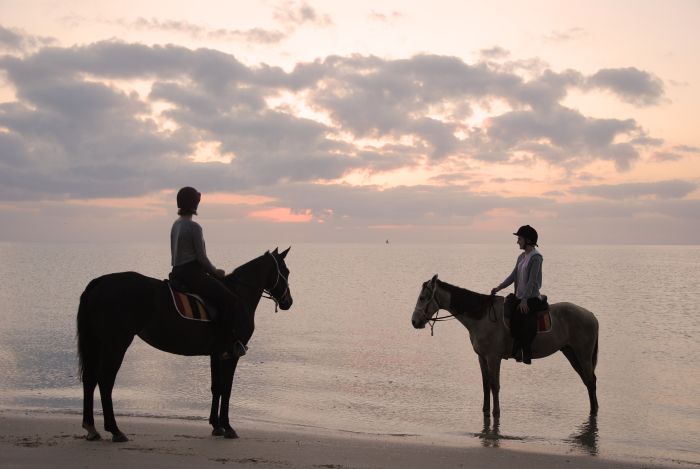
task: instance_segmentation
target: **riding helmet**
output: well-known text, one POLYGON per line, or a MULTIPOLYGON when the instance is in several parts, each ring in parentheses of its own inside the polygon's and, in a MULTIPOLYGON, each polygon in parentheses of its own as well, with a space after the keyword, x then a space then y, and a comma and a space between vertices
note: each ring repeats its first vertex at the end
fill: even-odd
POLYGON ((195 188, 187 186, 180 189, 177 194, 177 206, 179 210, 178 212, 180 215, 191 214, 196 214, 197 209, 201 198, 201 193, 196 190, 195 188))
POLYGON ((512 233, 517 236, 521 236, 525 239, 527 243, 532 245, 537 246, 538 237, 538 233, 534 228, 529 225, 524 225, 519 228, 516 233, 512 233))

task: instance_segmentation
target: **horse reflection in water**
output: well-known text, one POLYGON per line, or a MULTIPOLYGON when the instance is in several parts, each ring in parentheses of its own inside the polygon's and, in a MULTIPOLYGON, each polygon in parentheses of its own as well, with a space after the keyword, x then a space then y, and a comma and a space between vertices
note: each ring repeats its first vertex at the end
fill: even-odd
MULTIPOLYGON (((166 282, 133 272, 125 272, 106 275, 92 280, 81 295, 77 318, 78 351, 84 395, 83 426, 88 432, 87 440, 97 440, 101 438, 94 425, 93 398, 95 387, 99 386, 106 430, 112 433, 112 440, 116 442, 128 441, 126 435, 118 428, 113 411, 112 390, 126 351, 136 335, 152 346, 169 353, 189 356, 210 355, 212 404, 209 422, 213 428, 212 434, 237 439, 237 434, 229 422, 229 401, 238 358, 222 360, 214 348, 215 328, 221 325, 216 322, 190 321, 179 316, 174 307, 169 288, 166 282)), ((236 294, 239 302, 239 311, 246 316, 248 331, 235 331, 246 344, 253 333, 255 312, 263 292, 267 292, 281 309, 288 310, 293 302, 288 283, 289 271, 285 263, 285 258, 290 249, 280 253, 276 248, 239 267, 223 279, 223 283, 236 294)))
MULTIPOLYGON (((492 394, 494 418, 500 415, 499 393, 500 389, 500 360, 511 357, 513 340, 504 320, 504 297, 476 293, 441 281, 436 274, 431 280, 423 283, 412 317, 412 326, 418 329, 423 328, 428 322, 443 319, 436 317, 440 309, 447 310, 468 329, 473 348, 478 356, 482 375, 483 395, 483 412, 489 414, 492 394)), ((587 387, 591 414, 596 414, 598 410, 595 370, 598 352, 598 321, 590 311, 571 303, 557 303, 551 305, 549 310, 553 329, 548 334, 538 334, 532 345, 533 358, 543 358, 561 350, 587 387)))
POLYGON ((493 426, 491 424, 491 419, 490 414, 484 414, 484 423, 482 432, 476 435, 481 439, 482 446, 487 447, 499 447, 502 437, 500 434, 500 421, 499 417, 494 417, 493 426))
POLYGON ((598 455, 599 450, 598 443, 599 436, 598 432, 597 419, 596 415, 589 415, 589 417, 584 423, 580 425, 575 433, 570 436, 566 441, 570 443, 575 448, 581 450, 590 455, 594 456, 598 455))
MULTIPOLYGON (((564 440, 576 450, 582 451, 593 456, 597 456, 599 451, 598 442, 598 436, 597 417, 591 414, 586 421, 577 428, 577 431, 564 440)), ((500 432, 500 417, 494 417, 492 421, 490 414, 484 414, 483 428, 481 432, 472 434, 481 440, 482 447, 500 447, 501 440, 516 440, 521 441, 527 438, 503 435, 500 432)))

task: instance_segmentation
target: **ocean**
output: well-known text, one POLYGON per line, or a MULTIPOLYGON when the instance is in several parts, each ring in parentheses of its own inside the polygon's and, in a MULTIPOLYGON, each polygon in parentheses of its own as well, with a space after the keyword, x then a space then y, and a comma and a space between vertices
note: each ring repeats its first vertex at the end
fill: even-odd
MULTIPOLYGON (((556 452, 650 461, 700 464, 700 313, 700 246, 543 246, 543 289, 550 302, 569 301, 593 311, 600 323, 598 379, 599 416, 590 419, 586 389, 562 353, 525 365, 508 360, 501 367, 501 419, 483 418, 481 375, 466 329, 457 320, 437 324, 432 338, 429 329, 414 330, 410 322, 421 284, 437 273, 445 282, 485 293, 503 280, 513 267, 518 250, 516 245, 375 244, 304 244, 294 245, 287 259, 294 304, 290 310, 275 313, 273 303, 263 299, 256 314, 256 331, 235 376, 231 413, 233 425, 241 421, 272 422, 371 434, 409 434, 466 445, 479 444, 526 450, 547 447, 556 452)), ((75 431, 79 433, 82 389, 77 376, 75 318, 80 294, 92 278, 111 272, 133 270, 161 279, 169 272, 169 246, 165 244, 86 245, 76 244, 0 243, 0 408, 76 413, 75 431)), ((207 432, 210 392, 208 357, 179 357, 155 350, 136 338, 126 355, 114 389, 115 411, 121 415, 202 419, 203 433, 207 432)), ((230 270, 276 246, 246 244, 209 246, 209 256, 217 266, 230 270)))

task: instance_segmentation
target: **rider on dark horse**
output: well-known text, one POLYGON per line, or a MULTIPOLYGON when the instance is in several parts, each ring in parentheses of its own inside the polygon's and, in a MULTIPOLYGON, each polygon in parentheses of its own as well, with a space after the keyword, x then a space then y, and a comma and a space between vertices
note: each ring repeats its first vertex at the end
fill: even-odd
POLYGON ((207 257, 201 226, 191 219, 196 213, 202 195, 193 187, 184 187, 177 192, 178 219, 173 223, 171 233, 172 272, 169 277, 172 281, 212 303, 219 313, 219 327, 217 327, 216 346, 223 358, 238 357, 245 355, 247 347, 233 331, 243 331, 245 326, 240 323, 244 317, 237 309, 237 299, 233 292, 220 281, 225 275, 224 271, 215 267, 207 257))
POLYGON ((537 333, 537 313, 548 308, 547 301, 539 294, 542 282, 542 267, 543 257, 537 249, 538 234, 536 230, 528 224, 520 227, 516 233, 518 247, 524 251, 517 259, 515 267, 509 276, 498 286, 491 290, 492 295, 515 282, 515 294, 509 294, 506 298, 504 308, 510 312, 511 322, 511 334, 514 339, 513 354, 517 361, 521 361, 527 364, 531 364, 531 345, 537 333))

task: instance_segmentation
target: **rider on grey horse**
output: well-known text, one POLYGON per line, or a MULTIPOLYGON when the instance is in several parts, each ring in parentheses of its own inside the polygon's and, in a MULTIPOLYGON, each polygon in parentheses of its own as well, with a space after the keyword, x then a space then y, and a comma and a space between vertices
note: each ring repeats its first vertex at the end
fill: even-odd
POLYGON ((511 322, 511 334, 514 339, 513 354, 517 361, 522 361, 528 365, 532 361, 531 344, 537 333, 537 312, 547 309, 546 297, 541 296, 540 291, 542 280, 542 267, 543 257, 537 249, 538 234, 536 230, 528 224, 520 227, 516 233, 518 247, 524 251, 517 259, 515 267, 509 276, 499 285, 491 290, 492 295, 515 282, 515 294, 510 294, 506 297, 505 309, 510 312, 511 322))

